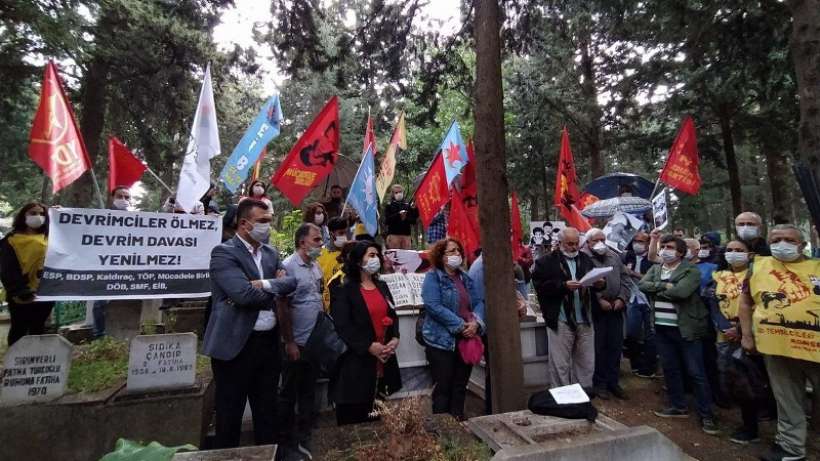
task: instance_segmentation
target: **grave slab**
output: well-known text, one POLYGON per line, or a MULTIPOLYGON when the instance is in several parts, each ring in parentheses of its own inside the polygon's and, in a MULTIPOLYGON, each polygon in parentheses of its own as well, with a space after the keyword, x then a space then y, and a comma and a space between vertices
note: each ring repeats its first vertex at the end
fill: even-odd
POLYGON ((126 388, 128 392, 142 392, 156 390, 166 390, 190 387, 195 384, 196 366, 197 336, 192 333, 177 333, 178 334, 143 335, 135 337, 130 343, 128 375, 126 388))
POLYGON ((73 345, 61 336, 54 334, 45 335, 25 336, 12 345, 5 355, 2 379, 0 386, 0 404, 5 406, 49 401, 60 397, 65 393, 70 368, 73 345))

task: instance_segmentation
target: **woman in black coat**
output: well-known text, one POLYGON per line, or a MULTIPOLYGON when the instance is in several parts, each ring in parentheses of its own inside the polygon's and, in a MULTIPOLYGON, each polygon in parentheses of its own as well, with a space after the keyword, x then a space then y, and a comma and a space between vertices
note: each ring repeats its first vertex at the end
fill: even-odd
POLYGON ((380 245, 367 241, 355 243, 344 263, 345 282, 333 287, 331 293, 331 313, 338 333, 349 348, 339 360, 338 376, 335 386, 335 399, 338 425, 359 423, 370 420, 375 398, 380 394, 384 395, 393 393, 402 387, 397 358, 395 354, 399 341, 398 317, 393 307, 393 300, 386 284, 378 280, 378 273, 383 263, 380 245))

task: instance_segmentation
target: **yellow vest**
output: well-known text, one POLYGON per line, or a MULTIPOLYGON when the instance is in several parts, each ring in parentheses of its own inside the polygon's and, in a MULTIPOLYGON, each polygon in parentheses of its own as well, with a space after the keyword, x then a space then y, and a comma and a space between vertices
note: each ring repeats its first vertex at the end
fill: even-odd
POLYGON ((323 291, 323 299, 325 312, 330 313, 330 285, 336 280, 344 277, 345 275, 340 266, 338 271, 326 282, 325 287, 323 291))
POLYGON ((17 257, 22 273, 27 280, 29 289, 36 292, 39 286, 40 280, 44 266, 44 262, 47 248, 47 237, 43 234, 38 233, 36 234, 14 233, 8 237, 8 243, 13 249, 17 257))
MULTIPOLYGON (((341 264, 336 260, 341 251, 331 251, 326 248, 322 248, 321 255, 317 258, 317 262, 323 274, 323 280, 326 280, 326 285, 341 268, 341 264)), ((323 292, 323 297, 325 312, 329 311, 330 299, 329 289, 325 289, 323 292)))
POLYGON ((755 304, 753 320, 757 349, 764 354, 777 355, 820 363, 820 260, 810 259, 792 263, 783 263, 772 257, 757 256, 754 260, 753 272, 750 281, 750 292, 755 304))
MULTIPOLYGON (((720 311, 726 319, 737 322, 742 284, 746 277, 747 271, 734 272, 730 270, 715 271, 712 276, 716 283, 715 293, 720 311)), ((721 331, 718 335, 718 342, 724 342, 725 338, 721 331)))

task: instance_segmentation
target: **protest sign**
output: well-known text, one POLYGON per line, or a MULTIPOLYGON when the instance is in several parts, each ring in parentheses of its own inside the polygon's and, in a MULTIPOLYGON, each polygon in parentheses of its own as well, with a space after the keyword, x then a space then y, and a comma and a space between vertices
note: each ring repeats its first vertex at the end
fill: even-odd
POLYGON ((666 199, 666 188, 663 188, 659 194, 652 199, 654 222, 654 227, 658 229, 663 230, 668 224, 668 211, 666 199))
POLYGON ((49 240, 44 269, 37 295, 38 300, 92 300, 206 297, 210 294, 209 266, 211 249, 221 242, 221 219, 215 216, 137 212, 96 209, 53 208, 49 210, 50 223, 49 240))

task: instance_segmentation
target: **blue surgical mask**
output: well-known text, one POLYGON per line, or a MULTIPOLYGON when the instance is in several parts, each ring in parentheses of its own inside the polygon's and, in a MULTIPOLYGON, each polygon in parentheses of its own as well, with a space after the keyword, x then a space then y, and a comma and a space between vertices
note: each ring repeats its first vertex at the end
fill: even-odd
POLYGON ((800 257, 800 253, 798 245, 784 241, 781 241, 770 245, 770 248, 772 256, 777 259, 784 262, 792 262, 796 260, 800 257))

